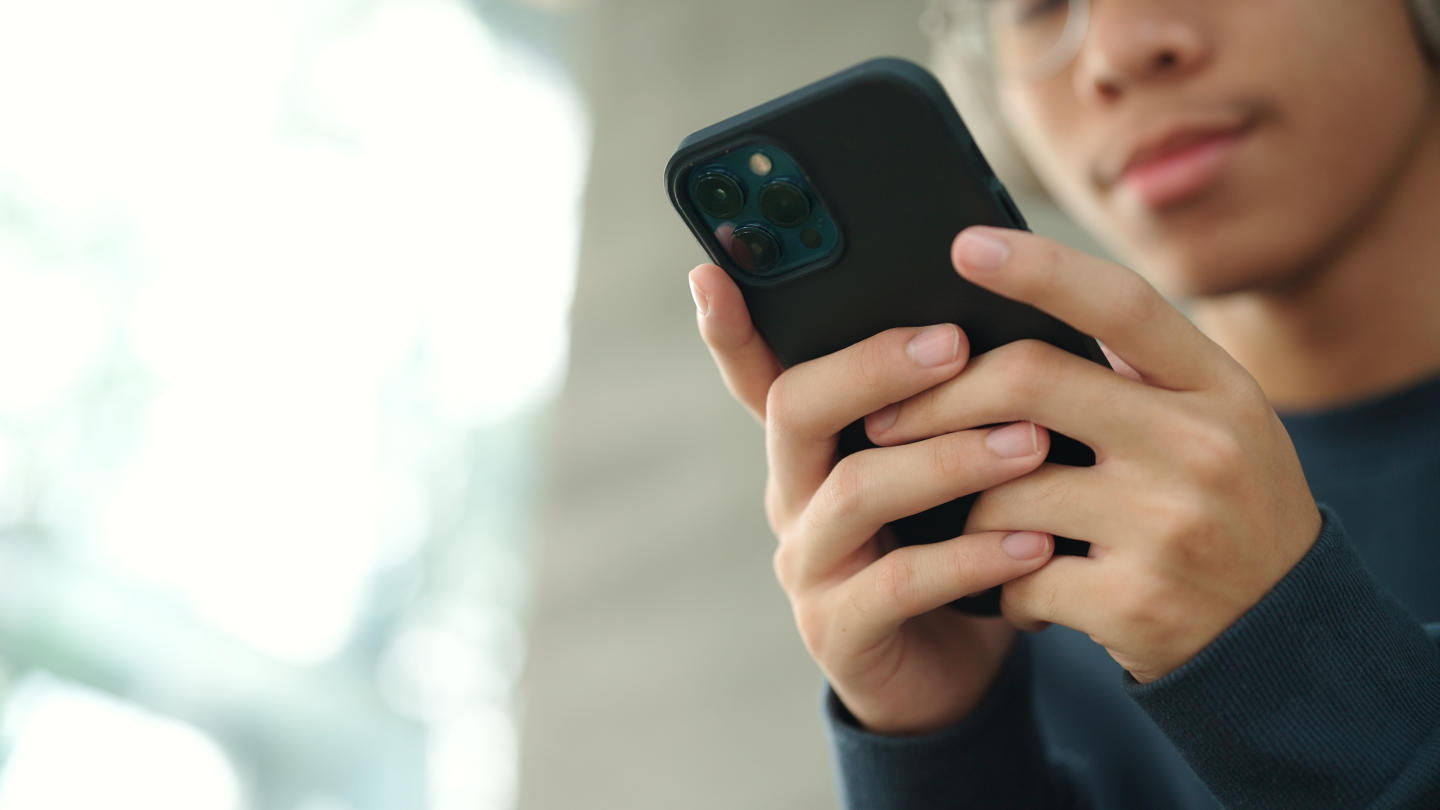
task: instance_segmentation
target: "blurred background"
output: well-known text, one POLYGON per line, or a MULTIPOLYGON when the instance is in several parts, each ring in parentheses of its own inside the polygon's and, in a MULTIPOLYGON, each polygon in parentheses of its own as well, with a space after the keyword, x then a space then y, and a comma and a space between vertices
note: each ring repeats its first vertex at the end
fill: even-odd
MULTIPOLYGON (((769 565, 773 542, 759 507, 764 473, 760 431, 726 395, 695 332, 685 273, 703 257, 664 197, 660 175, 672 148, 691 131, 870 56, 926 60, 921 1, 455 0, 48 0, 0 3, 0 810, 114 807, 238 810, 833 807, 836 801, 818 709, 821 678, 799 642, 769 565)), ((1073 239, 1073 230, 1039 202, 1021 200, 1037 230, 1073 239)))

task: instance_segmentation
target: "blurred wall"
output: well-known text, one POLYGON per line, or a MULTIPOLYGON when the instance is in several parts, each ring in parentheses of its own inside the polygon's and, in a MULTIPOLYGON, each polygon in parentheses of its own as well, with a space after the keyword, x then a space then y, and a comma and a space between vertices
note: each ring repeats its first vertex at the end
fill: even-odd
POLYGON ((521 808, 822 808, 836 805, 818 707, 821 677, 802 647, 770 567, 774 542, 760 508, 764 473, 762 432, 727 395, 696 332, 686 273, 704 256, 670 207, 663 190, 661 170, 680 138, 701 127, 872 55, 924 58, 927 45, 917 23, 924 2, 598 0, 573 12, 574 66, 594 119, 595 147, 586 201, 569 379, 551 424, 535 568, 529 655, 521 717, 521 808))

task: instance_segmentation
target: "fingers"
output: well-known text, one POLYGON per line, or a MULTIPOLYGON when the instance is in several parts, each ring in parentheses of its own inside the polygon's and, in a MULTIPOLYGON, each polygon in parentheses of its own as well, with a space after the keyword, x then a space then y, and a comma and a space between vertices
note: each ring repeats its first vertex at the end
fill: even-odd
POLYGON ((967 532, 1026 529, 1087 541, 1103 537, 1109 544, 1127 538, 1125 527, 1128 519, 1133 523, 1134 515, 1124 508, 1132 505, 1128 498, 1118 509, 1115 500, 1116 486, 1112 475, 1098 467, 1075 467, 1058 464, 1043 464, 1029 474, 988 487, 972 506, 965 528, 967 532))
POLYGON ((1104 342, 1147 380, 1158 386, 1178 390, 1198 390, 1209 386, 1221 372, 1236 366, 1233 360, 1206 337, 1137 273, 1026 232, 986 227, 972 227, 959 234, 952 247, 952 260, 963 278, 1009 298, 1027 303, 1104 342))
POLYGON ((751 322, 741 291, 720 267, 713 265, 702 265, 691 271, 689 279, 697 307, 697 320, 700 332, 719 368, 725 383, 733 396, 759 421, 764 422, 766 395, 772 383, 782 373, 782 368, 751 322))
POLYGON ((884 639, 906 620, 938 608, 954 600, 999 585, 1042 567, 1053 553, 1053 537, 1032 532, 1011 533, 991 532, 967 535, 938 543, 902 547, 891 551, 835 590, 837 626, 846 628, 856 648, 863 648, 884 639), (1012 557, 1007 548, 1020 557, 1012 557))
POLYGON ((1021 476, 1038 467, 1050 447, 1048 433, 1026 422, 997 428, 953 433, 893 448, 879 448, 857 452, 839 461, 811 500, 802 517, 799 536, 792 542, 784 566, 789 573, 787 587, 800 588, 830 575, 844 558, 863 545, 885 524, 1021 476))
POLYGON ((1106 453, 1130 447, 1141 441, 1141 428, 1164 416, 1155 389, 1042 341, 1022 340, 998 347, 972 359, 964 373, 866 420, 867 433, 875 444, 888 445, 982 425, 1021 420, 1032 421, 1088 444, 1102 459, 1106 453))
POLYGON ((847 425, 894 402, 906 399, 959 373, 968 359, 968 344, 961 330, 951 323, 933 326, 891 329, 829 355, 793 366, 776 379, 770 388, 765 407, 767 444, 773 489, 784 503, 805 503, 826 478, 834 461, 837 434, 847 425))
POLYGON ((1012 624, 1023 630, 1034 632, 1063 617, 1063 624, 1078 631, 1093 635, 1105 625, 1099 613, 1104 608, 1095 595, 1123 593, 1134 584, 1112 575, 1111 566, 1099 560, 1070 556, 1055 556, 1042 567, 1005 583, 1001 599, 1001 612, 1012 624))

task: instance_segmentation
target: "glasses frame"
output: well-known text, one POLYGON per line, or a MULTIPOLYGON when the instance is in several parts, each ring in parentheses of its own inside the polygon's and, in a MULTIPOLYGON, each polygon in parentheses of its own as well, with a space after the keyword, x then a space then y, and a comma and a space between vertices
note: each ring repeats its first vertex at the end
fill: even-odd
POLYGON ((1092 0, 1067 0, 1067 15, 1064 29, 1049 51, 1033 63, 1021 66, 1000 66, 988 46, 988 34, 975 21, 983 17, 990 0, 932 0, 920 19, 920 28, 938 47, 950 47, 958 42, 966 62, 984 69, 996 76, 1034 81, 1042 81, 1059 73, 1077 56, 1088 33, 1092 0), (963 19, 957 19, 957 5, 969 12, 963 19))

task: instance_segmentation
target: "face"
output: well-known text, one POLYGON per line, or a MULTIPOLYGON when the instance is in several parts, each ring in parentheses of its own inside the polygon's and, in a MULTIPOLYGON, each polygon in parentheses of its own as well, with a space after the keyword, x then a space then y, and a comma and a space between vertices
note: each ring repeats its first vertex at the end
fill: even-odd
POLYGON ((1035 170, 1064 206, 1168 294, 1186 297, 1283 287, 1325 258, 1341 238, 1364 226, 1366 214, 1380 205, 1427 129, 1435 126, 1434 75, 1423 56, 1402 1, 1335 0, 1092 0, 1089 28, 1074 60, 1047 78, 1004 77, 998 89, 1007 120, 1035 170))

